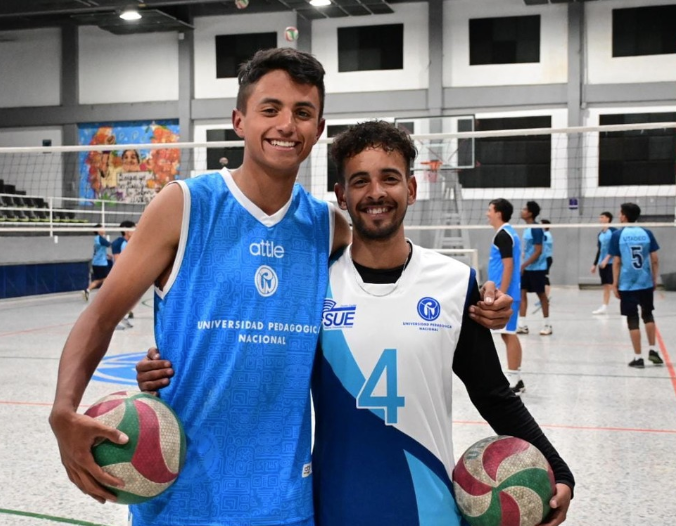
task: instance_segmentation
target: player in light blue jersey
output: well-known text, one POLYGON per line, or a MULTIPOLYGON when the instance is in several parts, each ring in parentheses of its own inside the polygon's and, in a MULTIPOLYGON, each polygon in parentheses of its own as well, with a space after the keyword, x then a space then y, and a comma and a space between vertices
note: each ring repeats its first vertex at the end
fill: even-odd
MULTIPOLYGON (((490 201, 486 215, 489 222, 496 231, 491 247, 488 268, 488 279, 494 281, 499 289, 505 293, 515 298, 520 298, 520 289, 521 275, 520 270, 521 242, 515 230, 509 223, 513 213, 513 205, 505 199, 500 198, 490 201)), ((519 300, 513 304, 514 314, 505 328, 499 331, 506 346, 507 358, 507 368, 506 375, 510 383, 510 387, 515 394, 520 395, 525 391, 525 386, 520 373, 522 361, 522 348, 516 331, 519 312, 519 300)))
POLYGON ((521 402, 510 389, 501 369, 491 333, 470 318, 468 307, 480 299, 474 270, 461 263, 405 239, 403 221, 408 207, 416 201, 416 182, 409 169, 417 151, 409 137, 389 122, 368 122, 356 125, 333 139, 332 152, 339 174, 336 193, 340 207, 348 211, 353 225, 353 243, 332 263, 319 348, 313 379, 313 397, 316 409, 316 439, 314 452, 316 519, 321 526, 452 526, 461 524, 450 479, 454 464, 452 410, 452 379, 454 371, 464 383, 474 404, 497 433, 521 437, 537 445, 553 465, 558 486, 549 525, 560 524, 566 517, 574 477, 521 402))
POLYGON ((641 212, 640 207, 634 203, 623 203, 620 212, 620 222, 626 226, 613 233, 610 241, 609 254, 614 257, 613 266, 613 288, 615 296, 620 300, 621 314, 626 317, 634 354, 633 359, 628 365, 635 368, 643 368, 645 364, 642 353, 638 308, 640 306, 650 349, 647 357, 654 365, 663 365, 663 360, 655 349, 656 339, 656 329, 653 314, 654 307, 653 294, 659 272, 658 244, 650 230, 632 224, 637 222, 641 212))
POLYGON ((83 292, 84 299, 87 301, 89 300, 90 291, 100 288, 107 277, 109 273, 110 269, 107 250, 112 244, 107 240, 105 230, 101 224, 97 224, 93 246, 93 253, 91 263, 92 269, 90 282, 87 288, 83 292))
MULTIPOLYGON (((553 258, 554 242, 552 233, 548 227, 543 227, 544 236, 543 241, 543 252, 546 262, 545 287, 545 293, 551 308, 551 294, 550 271, 553 264, 553 258)), ((541 225, 549 225, 552 223, 547 219, 541 219, 541 225)), ((540 301, 537 306, 541 308, 540 301)))
POLYGON ((599 218, 602 228, 597 237, 597 250, 591 270, 592 275, 598 269, 599 275, 603 289, 603 304, 591 313, 596 315, 603 315, 607 314, 607 310, 613 285, 613 258, 609 251, 611 237, 616 230, 615 228, 609 226, 613 219, 612 212, 605 211, 600 214, 599 218))
MULTIPOLYGON (((530 227, 525 229, 522 238, 522 243, 524 251, 523 260, 521 264, 521 298, 520 313, 517 334, 528 334, 529 330, 527 318, 527 311, 528 303, 527 292, 536 293, 539 299, 543 316, 543 325, 539 335, 551 335, 553 331, 549 316, 549 302, 545 290, 546 284, 547 262, 544 250, 544 232, 542 228, 530 227)), ((536 219, 540 212, 540 205, 534 201, 528 201, 521 211, 521 218, 529 225, 537 224, 536 219)))
POLYGON ((76 412, 89 379, 106 350, 115 325, 150 286, 155 285, 155 340, 179 371, 171 385, 161 393, 183 422, 187 438, 186 464, 177 481, 164 494, 149 502, 131 507, 132 526, 245 526, 256 525, 313 526, 309 380, 321 322, 321 305, 328 278, 328 260, 333 247, 346 245, 350 235, 346 220, 326 203, 315 200, 295 182, 298 170, 323 131, 324 70, 312 55, 287 48, 262 51, 240 69, 240 88, 233 116, 233 128, 245 141, 244 159, 240 169, 210 174, 168 185, 147 207, 130 242, 110 274, 110 285, 104 288, 76 322, 62 353, 55 401, 50 419, 69 478, 84 492, 102 502, 115 498, 103 485, 117 486, 122 482, 96 466, 89 448, 103 437, 121 445, 128 437, 76 412))

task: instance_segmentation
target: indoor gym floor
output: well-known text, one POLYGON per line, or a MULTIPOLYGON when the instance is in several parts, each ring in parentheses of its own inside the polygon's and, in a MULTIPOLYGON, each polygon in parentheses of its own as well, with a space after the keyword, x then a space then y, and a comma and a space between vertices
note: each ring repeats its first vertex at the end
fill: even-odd
MULTIPOLYGON (((523 376, 527 389, 522 399, 573 470, 578 484, 566 524, 573 526, 673 526, 676 522, 676 376, 672 359, 676 359, 676 293, 657 292, 655 298, 659 349, 666 363, 661 367, 647 365, 644 370, 630 369, 631 348, 627 330, 616 300, 611 299, 611 316, 591 316, 591 311, 600 305, 601 291, 553 288, 552 314, 554 334, 548 338, 533 334, 521 338, 524 349, 523 376)), ((113 504, 101 505, 83 495, 69 482, 60 462, 57 447, 47 422, 55 387, 58 362, 62 346, 75 320, 85 306, 80 293, 0 301, 0 526, 47 526, 51 524, 118 526, 126 525, 126 507, 113 504)), ((83 399, 84 405, 123 387, 133 378, 133 363, 153 343, 151 297, 150 293, 136 309, 135 328, 116 332, 99 379, 92 381, 83 399)), ((455 452, 456 458, 474 441, 493 434, 471 405, 461 382, 456 379, 454 387, 455 452)), ((531 329, 540 327, 540 317, 529 313, 531 329)), ((499 355, 504 360, 504 344, 496 338, 499 355)))

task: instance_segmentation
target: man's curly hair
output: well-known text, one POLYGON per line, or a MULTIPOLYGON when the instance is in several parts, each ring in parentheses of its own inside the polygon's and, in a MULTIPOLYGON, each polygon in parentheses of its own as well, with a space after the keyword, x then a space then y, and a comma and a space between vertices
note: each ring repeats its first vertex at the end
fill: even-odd
POLYGON ((364 122, 351 126, 345 131, 335 137, 331 146, 330 154, 338 169, 339 182, 344 185, 345 179, 344 169, 347 159, 352 158, 368 148, 380 148, 388 152, 395 151, 399 152, 405 160, 407 165, 407 176, 411 176, 411 166, 417 155, 417 150, 409 135, 392 124, 384 121, 377 120, 364 122))

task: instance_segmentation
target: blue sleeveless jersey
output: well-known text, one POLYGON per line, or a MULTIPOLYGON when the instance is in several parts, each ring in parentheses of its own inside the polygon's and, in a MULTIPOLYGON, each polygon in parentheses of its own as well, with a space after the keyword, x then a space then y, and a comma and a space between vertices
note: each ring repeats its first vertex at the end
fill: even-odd
MULTIPOLYGON (((598 241, 599 255, 598 259, 597 264, 600 264, 603 260, 609 253, 610 242, 613 234, 616 230, 615 228, 611 227, 604 231, 600 231, 598 235, 598 241)), ((611 256, 607 264, 612 264, 614 258, 611 256)))
MULTIPOLYGON (((500 231, 505 231, 513 240, 512 256, 513 262, 513 270, 509 288, 506 293, 515 299, 520 298, 520 286, 521 246, 521 242, 518 235, 512 225, 505 223, 501 227, 496 234, 496 237, 500 231)), ((502 285, 502 279, 504 267, 503 261, 498 247, 493 243, 491 246, 488 268, 488 280, 494 281, 499 289, 502 285)))
POLYGON ((187 438, 187 463, 174 485, 158 498, 132 508, 133 526, 241 526, 260 525, 313 526, 311 444, 310 379, 322 316, 322 305, 328 281, 328 261, 332 243, 333 215, 328 204, 314 199, 296 184, 290 202, 273 216, 267 216, 242 194, 226 170, 180 182, 184 196, 183 228, 174 267, 164 291, 155 290, 155 337, 162 357, 171 361, 176 375, 160 395, 174 408, 184 425, 187 438))
POLYGON ((650 253, 657 251, 659 247, 651 231, 636 226, 622 228, 612 234, 609 251, 611 255, 621 257, 621 265, 618 285, 618 289, 622 291, 653 289, 653 280, 650 253))
POLYGON ((550 257, 553 257, 553 237, 551 232, 544 232, 543 245, 543 252, 545 260, 550 257))
POLYGON ((541 254, 534 262, 527 266, 525 270, 531 271, 536 270, 547 270, 547 265, 544 247, 544 231, 540 228, 529 228, 524 229, 523 239, 524 249, 524 261, 530 258, 530 256, 535 252, 535 245, 543 245, 541 254))

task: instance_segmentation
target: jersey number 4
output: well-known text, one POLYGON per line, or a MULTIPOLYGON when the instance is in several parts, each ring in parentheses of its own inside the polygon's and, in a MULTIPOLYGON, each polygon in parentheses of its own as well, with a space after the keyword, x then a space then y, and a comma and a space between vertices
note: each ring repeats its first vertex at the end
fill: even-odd
POLYGON ((385 424, 396 424, 398 420, 398 408, 405 406, 405 398, 398 395, 397 354, 397 349, 385 349, 381 355, 370 376, 366 381, 357 398, 357 408, 370 409, 376 414, 384 418, 385 424), (385 374, 386 386, 385 396, 375 396, 374 392, 378 384, 380 379, 385 374))
POLYGON ((643 268, 644 258, 641 245, 636 245, 634 246, 630 246, 632 257, 632 265, 634 268, 639 270, 643 268))

